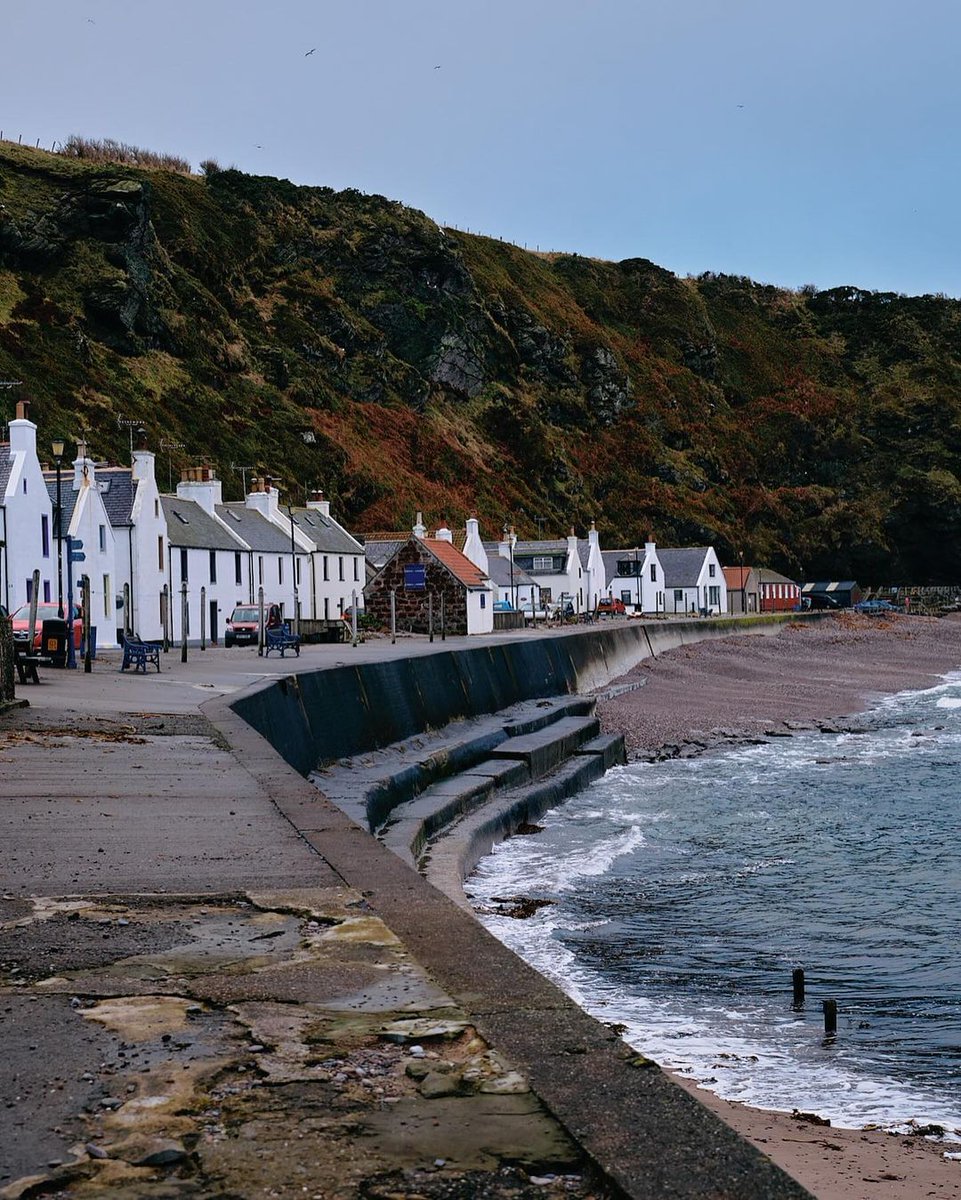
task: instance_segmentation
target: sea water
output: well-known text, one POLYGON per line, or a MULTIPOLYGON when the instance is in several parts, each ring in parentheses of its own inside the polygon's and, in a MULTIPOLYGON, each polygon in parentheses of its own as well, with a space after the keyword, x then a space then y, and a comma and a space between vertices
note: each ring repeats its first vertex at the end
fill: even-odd
POLYGON ((696 759, 620 767, 542 820, 542 833, 511 838, 481 863, 466 889, 482 920, 497 936, 599 1018, 624 1028, 624 1038, 659 1063, 697 1080, 724 1097, 764 1108, 813 1111, 844 1127, 897 1126, 911 1119, 961 1130, 961 673, 933 689, 890 697, 857 722, 865 732, 798 735, 696 759), (518 896, 548 901, 526 920, 499 914, 501 899, 518 896), (802 1009, 792 1007, 792 969, 806 971, 807 997, 802 1009), (825 1037, 821 1002, 838 1002, 838 1035, 825 1037))

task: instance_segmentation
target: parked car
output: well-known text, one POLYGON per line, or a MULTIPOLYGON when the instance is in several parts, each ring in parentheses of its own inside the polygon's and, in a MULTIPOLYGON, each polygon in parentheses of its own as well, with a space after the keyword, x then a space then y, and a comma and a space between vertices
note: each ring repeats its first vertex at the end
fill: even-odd
POLYGON ((510 601, 502 600, 493 602, 493 612, 510 612, 514 611, 510 601))
POLYGON ((613 616, 622 616, 626 614, 626 607, 622 600, 612 597, 600 597, 594 614, 599 617, 604 615, 613 616))
MULTIPOLYGON (((231 647, 236 644, 249 644, 258 642, 260 617, 258 605, 244 605, 235 607, 225 624, 224 643, 226 647, 231 647)), ((270 605, 264 605, 265 619, 270 605)))
POLYGON ((903 609, 882 598, 876 598, 862 601, 852 606, 856 612, 876 615, 890 613, 902 613, 903 609))
MULTIPOLYGON (((15 610, 11 618, 14 641, 25 647, 29 640, 30 604, 28 603, 15 610)), ((57 604, 41 603, 37 605, 35 633, 33 645, 34 651, 41 648, 42 621, 58 619, 59 613, 57 604)), ((82 638, 81 609, 75 604, 73 612, 73 633, 75 650, 80 650, 82 638)))

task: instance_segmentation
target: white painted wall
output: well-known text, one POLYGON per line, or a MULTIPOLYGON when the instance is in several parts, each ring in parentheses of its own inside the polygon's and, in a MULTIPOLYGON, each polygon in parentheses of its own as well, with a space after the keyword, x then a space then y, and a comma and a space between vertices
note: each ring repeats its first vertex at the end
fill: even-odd
POLYGON ((167 530, 155 476, 155 455, 147 450, 137 450, 134 454, 132 473, 137 488, 132 508, 132 536, 125 529, 117 529, 118 571, 122 556, 127 568, 121 580, 131 585, 131 622, 133 631, 146 640, 162 639, 161 596, 167 577, 167 530))
POLYGON ((491 633, 494 627, 493 614, 493 604, 496 593, 492 587, 487 589, 467 590, 467 615, 468 635, 475 635, 491 633))
MULTIPOLYGON (((32 579, 33 571, 39 568, 41 575, 39 599, 57 602, 57 545, 54 533, 53 510, 37 454, 37 426, 24 416, 9 422, 9 453, 11 468, 7 486, 2 497, 2 522, 0 538, 5 544, 0 551, 0 600, 10 613, 27 601, 27 581, 32 579), (45 547, 43 537, 44 523, 47 533, 45 547)), ((69 490, 70 476, 68 468, 62 485, 69 490)), ((64 578, 64 601, 66 605, 66 582, 64 578)))
MULTIPOLYGON (((111 648, 118 644, 118 630, 123 620, 116 604, 118 589, 114 531, 96 485, 96 466, 81 444, 81 454, 74 462, 73 478, 67 480, 65 486, 72 489, 76 497, 69 527, 64 532, 83 541, 84 562, 73 564, 74 602, 79 605, 81 598, 81 576, 86 575, 90 581, 90 625, 97 629, 96 642, 97 647, 111 648)), ((65 545, 64 584, 65 604, 67 595, 67 566, 65 545)))

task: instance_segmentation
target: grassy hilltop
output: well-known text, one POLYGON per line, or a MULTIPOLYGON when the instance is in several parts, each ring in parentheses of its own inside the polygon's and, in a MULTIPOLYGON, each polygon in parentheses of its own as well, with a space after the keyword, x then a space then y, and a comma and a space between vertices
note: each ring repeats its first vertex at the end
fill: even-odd
MULTIPOLYGON (((206 176, 82 162, 0 142, 0 378, 24 380, 21 393, 0 393, 8 419, 17 395, 28 395, 43 438, 87 430, 95 456, 126 459, 127 433, 116 418, 141 421, 155 449, 170 441, 174 468, 204 458, 217 466, 228 495, 240 495, 239 463, 261 466, 301 501, 304 486, 322 486, 355 530, 409 525, 415 509, 456 522, 475 507, 491 533, 512 515, 522 533, 565 530, 596 517, 604 542, 634 545, 651 530, 662 544, 715 541, 723 555, 821 576, 854 575, 867 581, 961 581, 961 302, 933 296, 915 298, 845 288, 797 293, 726 275, 681 279, 642 258, 613 264, 572 255, 538 255, 494 240, 444 230, 418 212, 380 197, 308 187, 228 170, 206 176)), ((158 455, 158 475, 166 484, 167 452, 158 455)))

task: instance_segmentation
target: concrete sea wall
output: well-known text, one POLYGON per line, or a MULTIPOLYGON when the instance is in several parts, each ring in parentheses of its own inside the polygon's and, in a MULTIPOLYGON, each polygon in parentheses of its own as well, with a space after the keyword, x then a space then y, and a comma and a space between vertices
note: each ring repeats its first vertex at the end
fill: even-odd
POLYGON ((463 648, 404 656, 400 647, 385 647, 385 661, 299 672, 270 682, 234 700, 230 707, 272 745, 296 771, 304 775, 320 764, 374 750, 457 719, 495 712, 519 701, 595 690, 623 674, 643 660, 693 642, 736 635, 774 635, 790 616, 772 614, 753 618, 721 618, 657 622, 615 623, 536 637, 524 635, 463 648))

